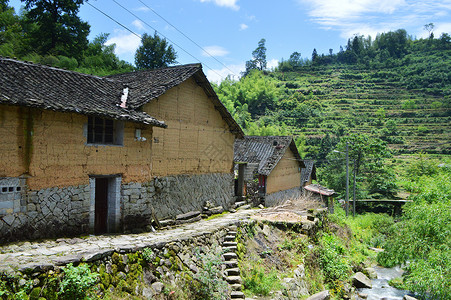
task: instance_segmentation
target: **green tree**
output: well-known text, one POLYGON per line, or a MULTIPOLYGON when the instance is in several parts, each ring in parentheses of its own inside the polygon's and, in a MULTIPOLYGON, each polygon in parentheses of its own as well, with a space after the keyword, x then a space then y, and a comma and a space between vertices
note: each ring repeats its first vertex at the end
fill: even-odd
POLYGON ((302 60, 301 53, 297 52, 293 52, 290 56, 288 61, 291 66, 294 67, 300 67, 302 64, 302 60))
POLYGON ((314 48, 312 54, 312 62, 315 62, 317 60, 318 56, 318 54, 316 48, 314 48))
POLYGON ((429 39, 433 39, 434 37, 433 31, 435 27, 434 23, 429 23, 424 25, 424 29, 428 32, 428 35, 429 39))
POLYGON ((172 45, 169 45, 166 39, 163 39, 155 32, 153 36, 146 34, 148 33, 143 34, 141 41, 141 46, 136 50, 135 57, 135 64, 138 69, 155 69, 169 66, 170 65, 176 63, 177 54, 172 45))
POLYGON ((37 25, 30 33, 32 45, 36 52, 42 55, 63 55, 69 57, 74 57, 80 61, 84 51, 87 47, 88 43, 87 37, 90 31, 90 27, 87 22, 83 22, 77 15, 80 6, 86 0, 22 0, 25 4, 27 11, 26 15, 29 21, 37 25))
POLYGON ((267 65, 266 56, 266 50, 265 44, 266 40, 263 38, 258 42, 258 46, 252 53, 252 59, 248 61, 246 61, 246 68, 245 72, 242 73, 244 77, 248 75, 252 70, 261 70, 259 71, 266 69, 267 65))

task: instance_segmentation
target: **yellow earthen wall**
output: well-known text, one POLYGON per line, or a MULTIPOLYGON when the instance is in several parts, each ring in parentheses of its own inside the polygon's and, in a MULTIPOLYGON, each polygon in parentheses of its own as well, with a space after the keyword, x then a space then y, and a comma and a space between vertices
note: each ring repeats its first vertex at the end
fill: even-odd
POLYGON ((152 150, 152 176, 162 176, 184 174, 230 173, 233 167, 233 146, 235 137, 230 131, 228 126, 203 90, 192 78, 177 86, 171 89, 163 95, 143 106, 143 110, 156 118, 165 121, 169 128, 154 128, 152 150))
POLYGON ((267 178, 267 185, 266 190, 267 194, 290 189, 296 187, 300 187, 300 180, 301 182, 299 164, 296 160, 294 155, 292 151, 288 148, 282 158, 275 167, 267 178))
POLYGON ((64 113, 11 106, 0 105, 0 153, 2 157, 0 165, 0 177, 16 177, 28 172, 31 176, 27 181, 29 189, 36 190, 58 186, 58 187, 80 185, 89 183, 89 175, 99 175, 122 174, 122 183, 143 182, 151 180, 151 151, 152 127, 125 121, 123 146, 95 146, 86 144, 87 139, 83 132, 89 117, 71 113, 64 113), (25 147, 25 129, 31 113, 32 125, 32 143, 29 162, 27 163, 25 147), (135 141, 134 135, 136 127, 142 129, 141 137, 145 137, 147 141, 135 141))

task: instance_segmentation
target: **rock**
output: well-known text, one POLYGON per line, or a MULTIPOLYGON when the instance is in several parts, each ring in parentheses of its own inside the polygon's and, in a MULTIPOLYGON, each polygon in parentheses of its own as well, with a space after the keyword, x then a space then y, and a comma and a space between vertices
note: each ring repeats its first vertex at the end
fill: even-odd
POLYGON ((144 269, 143 274, 143 279, 145 284, 150 285, 155 282, 157 278, 156 277, 151 271, 144 269))
POLYGON ((177 221, 184 220, 186 220, 194 218, 200 215, 202 213, 199 211, 193 211, 183 214, 177 215, 176 218, 177 221))
POLYGON ((374 268, 368 267, 364 269, 364 274, 368 276, 371 279, 377 279, 377 274, 374 268))
POLYGON ((406 294, 403 298, 403 300, 417 300, 417 299, 411 296, 407 295, 406 294))
POLYGON ((271 230, 269 226, 267 225, 263 225, 263 227, 262 231, 265 236, 269 236, 271 232, 271 230))
POLYGON ((153 299, 155 295, 155 293, 153 289, 149 287, 144 287, 142 292, 142 296, 146 299, 153 299))
POLYGON ((307 298, 306 300, 329 300, 330 298, 330 294, 328 290, 326 290, 321 292, 320 292, 313 295, 307 298))
POLYGON ((357 288, 372 288, 372 283, 370 279, 364 274, 361 272, 357 272, 352 278, 352 284, 357 288))
POLYGON ((156 294, 161 294, 163 292, 164 288, 164 284, 160 282, 155 282, 150 286, 155 290, 156 294))
POLYGON ((359 293, 358 296, 363 299, 367 299, 368 298, 368 294, 363 293, 359 293))

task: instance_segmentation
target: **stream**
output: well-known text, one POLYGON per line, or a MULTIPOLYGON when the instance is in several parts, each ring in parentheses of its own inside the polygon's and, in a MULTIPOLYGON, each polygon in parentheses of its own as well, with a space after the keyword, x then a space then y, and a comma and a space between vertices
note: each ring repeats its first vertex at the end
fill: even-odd
MULTIPOLYGON (((374 267, 377 274, 377 279, 372 279, 372 289, 364 288, 358 289, 358 294, 364 294, 368 295, 367 300, 382 300, 380 299, 389 300, 402 300, 405 295, 413 296, 413 294, 408 291, 404 290, 400 290, 390 286, 388 283, 389 280, 397 277, 401 277, 404 271, 399 267, 390 268, 374 267)), ((359 297, 360 300, 364 298, 359 297)))

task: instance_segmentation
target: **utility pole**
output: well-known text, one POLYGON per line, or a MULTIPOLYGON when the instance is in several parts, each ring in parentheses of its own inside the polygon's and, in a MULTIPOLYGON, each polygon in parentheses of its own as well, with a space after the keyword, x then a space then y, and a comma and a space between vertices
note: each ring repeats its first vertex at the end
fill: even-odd
POLYGON ((345 200, 346 212, 346 217, 348 217, 349 211, 349 151, 348 142, 346 142, 346 196, 345 200))

